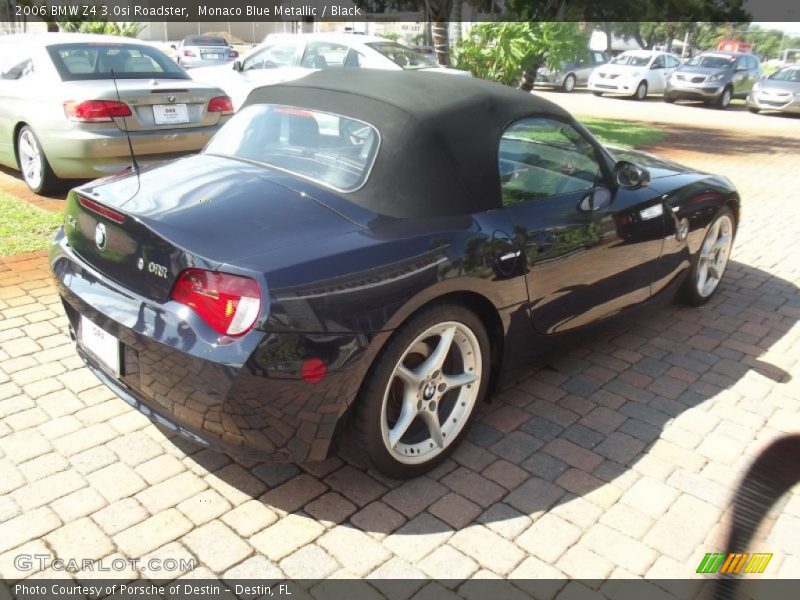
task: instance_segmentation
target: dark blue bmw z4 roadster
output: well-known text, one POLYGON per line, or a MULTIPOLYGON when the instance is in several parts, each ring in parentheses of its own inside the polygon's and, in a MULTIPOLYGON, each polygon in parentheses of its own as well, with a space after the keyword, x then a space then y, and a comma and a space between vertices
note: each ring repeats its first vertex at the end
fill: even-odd
POLYGON ((554 345, 676 297, 698 306, 719 289, 737 228, 741 200, 730 181, 642 153, 606 148, 562 108, 533 95, 473 78, 360 70, 328 71, 253 91, 245 104, 198 155, 90 182, 69 192, 64 222, 49 256, 79 354, 105 384, 154 421, 215 450, 248 457, 308 461, 326 458, 347 440, 375 468, 392 477, 414 477, 432 468, 453 450, 466 433, 480 403, 515 372, 554 345))

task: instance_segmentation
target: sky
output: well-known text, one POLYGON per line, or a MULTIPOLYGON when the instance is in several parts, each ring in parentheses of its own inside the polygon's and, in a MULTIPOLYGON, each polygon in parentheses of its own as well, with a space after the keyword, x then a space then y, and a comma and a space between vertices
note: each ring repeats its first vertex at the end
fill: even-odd
POLYGON ((790 34, 800 35, 800 22, 755 22, 755 24, 766 29, 775 29, 783 31, 790 34))

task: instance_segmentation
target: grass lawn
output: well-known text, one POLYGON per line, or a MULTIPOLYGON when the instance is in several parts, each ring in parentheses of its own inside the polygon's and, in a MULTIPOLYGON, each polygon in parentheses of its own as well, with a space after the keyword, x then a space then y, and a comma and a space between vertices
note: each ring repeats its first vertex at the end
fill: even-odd
POLYGON ((638 148, 655 144, 661 141, 667 137, 667 133, 655 127, 631 121, 585 117, 578 119, 602 142, 613 146, 638 148))
POLYGON ((63 221, 63 215, 59 213, 51 213, 38 208, 0 192, 0 247, 0 256, 6 256, 44 249, 48 246, 57 228, 63 221))

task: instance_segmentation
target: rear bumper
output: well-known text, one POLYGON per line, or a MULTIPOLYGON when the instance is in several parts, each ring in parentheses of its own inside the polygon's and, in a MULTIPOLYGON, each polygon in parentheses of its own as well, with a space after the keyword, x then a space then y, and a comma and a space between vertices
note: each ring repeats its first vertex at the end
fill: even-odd
MULTIPOLYGON (((127 137, 124 131, 108 128, 93 130, 76 128, 61 131, 41 132, 39 138, 52 169, 59 178, 92 179, 112 174, 129 166, 131 161, 127 137)), ((131 132, 130 137, 137 160, 140 165, 176 158, 200 151, 224 123, 215 126, 167 130, 155 132, 131 132)))
POLYGON ((747 99, 747 105, 751 108, 757 108, 761 110, 770 110, 791 113, 800 114, 800 97, 790 97, 789 99, 777 98, 773 96, 765 96, 763 93, 751 92, 747 99))
POLYGON ((122 399, 155 422, 196 443, 229 453, 255 459, 303 461, 323 459, 329 455, 339 420, 356 394, 366 368, 364 354, 371 336, 350 334, 268 333, 254 329, 237 340, 227 341, 214 336, 194 312, 175 302, 156 303, 125 290, 92 269, 69 248, 60 232, 50 252, 50 262, 73 336, 78 337, 83 315, 120 340, 120 375, 115 374, 78 344, 78 353, 90 369, 122 399), (328 375, 318 384, 307 383, 300 377, 300 368, 307 358, 321 358, 328 367, 328 375))

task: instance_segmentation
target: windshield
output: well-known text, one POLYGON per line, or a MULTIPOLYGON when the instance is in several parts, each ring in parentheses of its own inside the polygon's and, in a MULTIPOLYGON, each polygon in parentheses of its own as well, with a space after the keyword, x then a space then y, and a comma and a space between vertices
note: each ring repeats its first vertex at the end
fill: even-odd
POLYGON ((260 104, 249 106, 237 113, 215 136, 205 149, 204 153, 240 159, 270 166, 325 185, 340 191, 353 191, 364 183, 373 164, 379 145, 379 135, 375 128, 365 123, 328 113, 281 105, 260 104))
POLYGON ((622 54, 611 61, 611 64, 620 65, 624 65, 642 67, 648 65, 652 57, 647 56, 628 54, 630 55, 622 54))
POLYGON ((694 66, 711 69, 726 69, 731 67, 736 60, 736 56, 718 55, 703 55, 701 54, 691 59, 687 64, 690 66, 694 66))
POLYGON ((172 60, 156 48, 143 45, 104 43, 73 43, 48 46, 47 50, 63 81, 111 79, 111 70, 117 79, 161 78, 176 79, 189 79, 188 75, 172 60))
POLYGON ((781 81, 785 81, 796 82, 800 83, 800 67, 787 67, 779 70, 769 76, 769 80, 781 81))
POLYGON ((393 42, 374 42, 365 44, 375 50, 402 68, 408 70, 428 68, 437 68, 438 64, 419 53, 412 50, 400 44, 393 42))
POLYGON ((183 46, 227 46, 228 44, 223 38, 214 36, 189 36, 183 40, 183 46))

